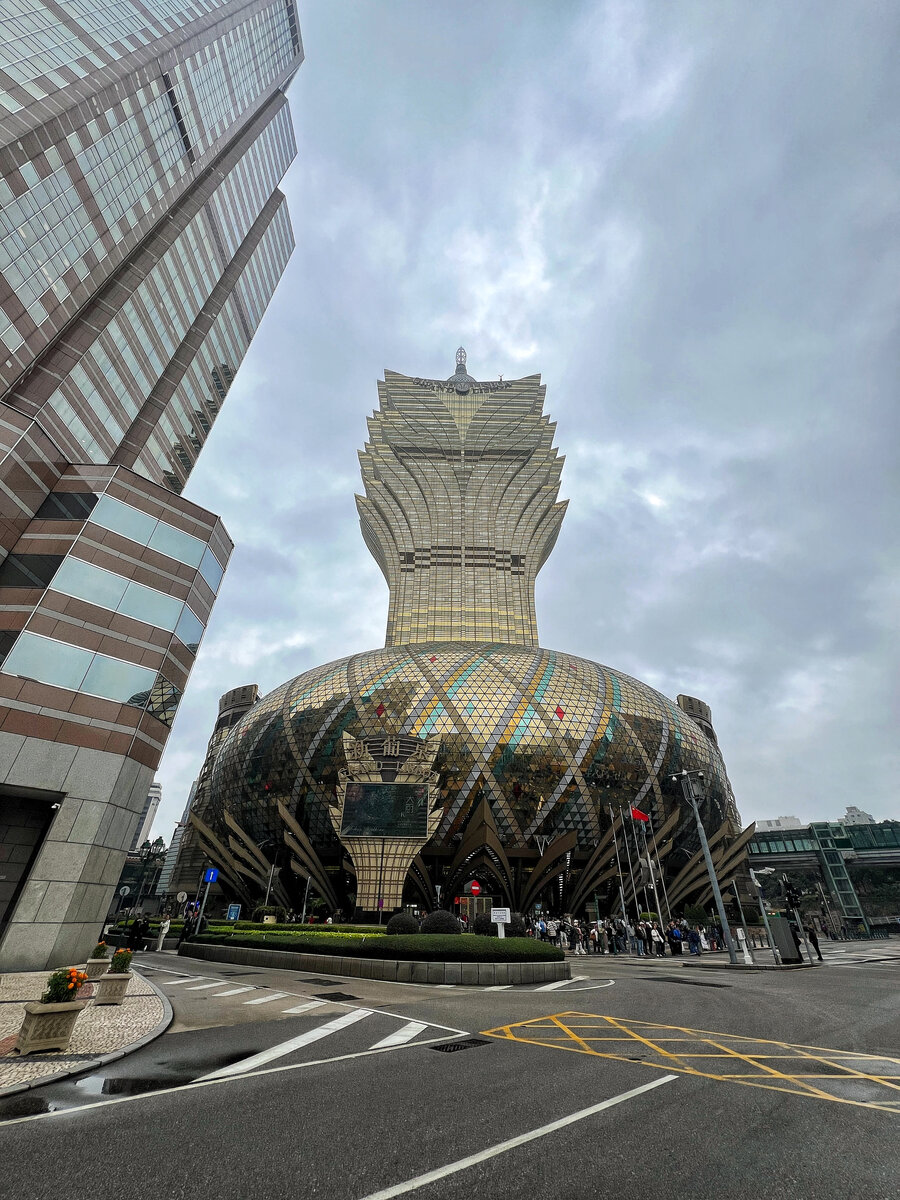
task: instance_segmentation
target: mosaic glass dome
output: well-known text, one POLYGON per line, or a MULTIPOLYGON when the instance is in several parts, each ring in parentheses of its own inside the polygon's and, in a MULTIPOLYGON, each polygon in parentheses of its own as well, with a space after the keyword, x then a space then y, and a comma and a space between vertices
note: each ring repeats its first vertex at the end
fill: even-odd
POLYGON ((676 795, 668 775, 683 768, 704 770, 709 784, 705 804, 724 815, 735 810, 722 759, 713 740, 679 707, 643 683, 589 660, 549 650, 494 644, 434 643, 377 649, 320 666, 289 681, 258 702, 230 732, 217 757, 211 788, 214 818, 225 809, 259 842, 278 836, 277 800, 285 800, 321 854, 339 853, 328 812, 343 762, 342 733, 360 737, 441 735, 437 763, 444 814, 432 845, 451 844, 476 799, 487 795, 501 836, 507 848, 533 848, 536 836, 574 831, 582 848, 593 846, 608 823, 607 806, 628 802, 644 807, 659 825, 676 795))

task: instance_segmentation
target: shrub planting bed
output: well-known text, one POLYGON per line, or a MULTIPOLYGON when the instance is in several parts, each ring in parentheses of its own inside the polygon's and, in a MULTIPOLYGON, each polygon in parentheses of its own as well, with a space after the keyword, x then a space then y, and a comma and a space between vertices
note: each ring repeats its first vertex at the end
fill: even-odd
POLYGON ((345 958, 367 958, 425 962, 484 963, 560 962, 566 960, 563 951, 554 946, 527 938, 485 938, 473 934, 441 935, 397 935, 388 938, 325 934, 238 931, 230 935, 212 932, 194 937, 191 944, 200 944, 313 953, 335 953, 345 958))

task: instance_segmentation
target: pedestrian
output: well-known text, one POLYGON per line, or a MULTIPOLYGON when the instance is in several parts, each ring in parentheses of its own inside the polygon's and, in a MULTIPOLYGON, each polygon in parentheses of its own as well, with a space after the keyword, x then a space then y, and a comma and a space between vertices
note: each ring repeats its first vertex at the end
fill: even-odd
POLYGON ((187 914, 184 918, 181 933, 179 939, 178 944, 179 948, 183 942, 190 941, 194 934, 196 925, 196 914, 192 911, 187 914))
POLYGON ((665 941, 660 930, 657 922, 653 922, 651 933, 651 941, 654 952, 657 957, 664 957, 665 953, 665 941))
POLYGON ((669 925, 667 933, 667 937, 671 950, 672 956, 681 956, 683 952, 683 943, 682 932, 676 923, 673 920, 669 925))
POLYGON ((696 926, 689 930, 688 936, 689 954, 700 957, 701 952, 701 939, 699 926, 696 926))
POLYGON ((815 950, 819 961, 824 961, 820 949, 817 935, 814 927, 811 923, 806 929, 806 934, 809 941, 815 950))
POLYGON ((159 927, 157 944, 156 948, 158 952, 162 951, 164 941, 169 931, 171 923, 169 916, 167 914, 161 922, 159 927))

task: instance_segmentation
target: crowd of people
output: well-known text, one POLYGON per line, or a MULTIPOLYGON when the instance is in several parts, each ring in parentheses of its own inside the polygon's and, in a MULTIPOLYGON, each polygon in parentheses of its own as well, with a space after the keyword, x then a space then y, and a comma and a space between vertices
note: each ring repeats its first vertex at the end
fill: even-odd
POLYGON ((604 919, 591 922, 568 916, 560 918, 539 919, 534 922, 531 932, 541 940, 554 944, 577 955, 600 954, 628 954, 640 957, 664 957, 667 949, 674 957, 687 953, 697 955, 703 952, 724 948, 724 938, 719 927, 706 928, 696 925, 692 927, 684 920, 673 920, 664 925, 657 920, 641 919, 633 922, 630 918, 604 919))

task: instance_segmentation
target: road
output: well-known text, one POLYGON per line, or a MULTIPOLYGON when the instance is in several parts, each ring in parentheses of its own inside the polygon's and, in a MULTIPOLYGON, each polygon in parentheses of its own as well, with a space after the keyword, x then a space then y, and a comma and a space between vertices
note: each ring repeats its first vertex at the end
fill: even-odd
POLYGON ((0 1101, 0 1196, 46 1200, 83 1188, 96 1200, 144 1197, 238 1198, 286 1194, 327 1200, 456 1199, 518 1200, 537 1194, 544 1200, 764 1197, 768 1200, 894 1200, 900 1192, 900 941, 823 946, 827 962, 807 971, 748 973, 610 957, 572 959, 574 979, 565 985, 491 990, 407 985, 245 968, 159 954, 139 955, 138 967, 170 997, 176 1018, 164 1037, 103 1071, 0 1101))

